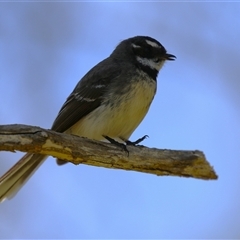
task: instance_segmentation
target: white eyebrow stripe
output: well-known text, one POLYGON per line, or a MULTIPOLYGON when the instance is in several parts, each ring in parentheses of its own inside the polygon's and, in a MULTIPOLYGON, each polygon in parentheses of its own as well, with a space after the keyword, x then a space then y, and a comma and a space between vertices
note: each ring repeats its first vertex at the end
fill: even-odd
POLYGON ((137 45, 133 43, 132 42, 132 46, 135 48, 141 48, 141 46, 137 45))
POLYGON ((153 47, 161 48, 161 46, 160 46, 156 43, 149 40, 146 40, 146 43, 153 47))

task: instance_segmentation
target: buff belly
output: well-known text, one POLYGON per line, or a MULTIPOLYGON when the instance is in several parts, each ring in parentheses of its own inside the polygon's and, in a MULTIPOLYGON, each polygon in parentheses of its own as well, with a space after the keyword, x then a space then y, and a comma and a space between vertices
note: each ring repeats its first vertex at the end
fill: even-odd
POLYGON ((117 140, 123 139, 127 140, 143 119, 148 111, 151 103, 154 97, 156 90, 156 82, 151 79, 147 81, 136 81, 131 85, 131 89, 127 89, 126 93, 119 94, 115 93, 108 97, 108 101, 107 101, 83 118, 65 132, 68 133, 97 140, 104 140, 103 135, 106 135, 117 140), (114 101, 111 101, 111 98, 114 98, 114 101), (113 102, 116 104, 111 104, 113 102))

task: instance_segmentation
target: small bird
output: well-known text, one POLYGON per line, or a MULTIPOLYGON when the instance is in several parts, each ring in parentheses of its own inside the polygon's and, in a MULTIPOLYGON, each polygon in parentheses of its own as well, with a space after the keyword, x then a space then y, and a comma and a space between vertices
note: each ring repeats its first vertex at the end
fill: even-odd
MULTIPOLYGON (((122 143, 130 143, 129 139, 131 135, 144 118, 148 111, 156 92, 157 86, 157 75, 166 60, 175 60, 175 56, 171 54, 167 53, 166 49, 156 40, 147 36, 136 36, 122 41, 109 56, 91 69, 78 83, 61 108, 53 124, 51 129, 57 132, 72 134, 101 141, 106 140, 122 143)), ((13 197, 32 175, 48 156, 39 154, 27 153, 7 172, 0 178, 0 201, 13 197)), ((64 160, 56 160, 59 165, 63 164, 64 160)))

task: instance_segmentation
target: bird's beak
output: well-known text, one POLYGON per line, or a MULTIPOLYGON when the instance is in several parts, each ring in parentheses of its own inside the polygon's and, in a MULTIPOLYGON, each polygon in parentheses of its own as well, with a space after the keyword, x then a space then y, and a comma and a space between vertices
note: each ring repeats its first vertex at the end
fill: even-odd
POLYGON ((175 60, 176 58, 176 56, 171 54, 166 53, 164 57, 166 61, 167 60, 175 60))

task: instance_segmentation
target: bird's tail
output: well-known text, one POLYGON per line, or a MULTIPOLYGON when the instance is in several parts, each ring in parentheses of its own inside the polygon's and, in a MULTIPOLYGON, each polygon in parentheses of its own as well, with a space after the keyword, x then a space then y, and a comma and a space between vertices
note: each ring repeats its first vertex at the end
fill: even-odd
POLYGON ((10 198, 14 196, 26 182, 38 168, 43 162, 47 157, 47 156, 39 154, 33 154, 27 153, 7 172, 0 178, 0 202, 3 202, 6 198, 10 198))

